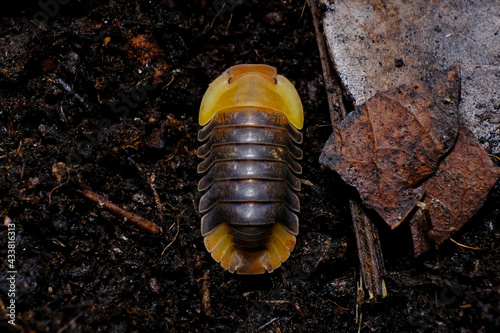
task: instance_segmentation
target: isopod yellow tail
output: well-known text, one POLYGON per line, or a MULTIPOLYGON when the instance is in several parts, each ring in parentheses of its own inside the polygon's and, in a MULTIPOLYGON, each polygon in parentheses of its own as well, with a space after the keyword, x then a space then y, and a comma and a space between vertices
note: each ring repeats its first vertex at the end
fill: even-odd
POLYGON ((271 273, 283 263, 290 255, 295 246, 295 235, 280 223, 272 225, 269 235, 264 244, 251 246, 239 244, 234 238, 231 228, 228 224, 223 223, 216 228, 204 238, 204 242, 207 249, 211 254, 214 260, 220 263, 222 267, 232 273, 243 274, 247 275, 252 274, 262 274, 266 272, 271 273))

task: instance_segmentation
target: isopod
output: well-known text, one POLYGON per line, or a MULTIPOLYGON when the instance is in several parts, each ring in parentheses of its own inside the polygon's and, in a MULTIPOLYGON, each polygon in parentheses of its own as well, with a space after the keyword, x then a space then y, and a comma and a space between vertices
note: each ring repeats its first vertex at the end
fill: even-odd
POLYGON ((287 260, 295 245, 299 227, 297 213, 300 209, 299 199, 294 191, 300 191, 301 185, 295 174, 301 174, 302 169, 297 160, 302 159, 302 150, 296 146, 302 142, 303 110, 299 95, 291 82, 283 76, 277 74, 277 70, 271 66, 246 64, 231 67, 211 83, 203 97, 199 114, 199 123, 202 128, 198 133, 198 140, 205 143, 198 148, 197 156, 204 159, 198 166, 197 171, 204 174, 198 185, 198 191, 207 191, 200 199, 199 210, 203 215, 201 221, 201 231, 206 249, 221 266, 232 273, 243 274, 259 274, 271 272, 287 260))

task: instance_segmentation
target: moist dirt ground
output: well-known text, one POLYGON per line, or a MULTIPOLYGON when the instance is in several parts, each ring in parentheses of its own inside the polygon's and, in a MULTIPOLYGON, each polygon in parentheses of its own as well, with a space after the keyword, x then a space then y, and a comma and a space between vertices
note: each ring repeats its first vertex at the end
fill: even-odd
POLYGON ((497 182, 482 210, 452 239, 475 249, 466 248, 447 240, 440 248, 414 259, 409 226, 404 224, 392 232, 375 215, 385 259, 387 299, 368 303, 357 290, 359 264, 347 197, 350 190, 333 171, 321 167, 317 159, 332 130, 311 14, 306 1, 256 1, 182 1, 65 1, 47 1, 46 15, 38 1, 17 2, 10 10, 3 9, 0 31, 0 212, 3 225, 15 224, 15 262, 7 261, 9 228, 0 226, 0 252, 2 260, 0 275, 0 329, 4 332, 287 332, 499 332, 500 321, 500 187, 497 182), (208 84, 230 66, 242 63, 262 63, 272 65, 296 85, 305 109, 300 227, 296 248, 287 262, 273 273, 260 276, 238 276, 223 271, 204 249, 197 204, 201 195, 197 190, 197 111, 208 84), (165 233, 157 237, 79 195, 81 189, 91 190, 119 206, 160 225, 165 233), (15 268, 15 298, 9 296, 8 272, 15 268), (7 322, 11 299, 15 300, 15 327, 7 322))

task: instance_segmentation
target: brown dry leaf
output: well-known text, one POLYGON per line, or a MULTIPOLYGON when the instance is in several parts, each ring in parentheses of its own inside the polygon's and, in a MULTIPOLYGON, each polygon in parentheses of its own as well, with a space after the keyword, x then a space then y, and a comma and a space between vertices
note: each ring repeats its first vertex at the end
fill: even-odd
POLYGON ((328 140, 319 161, 327 165, 340 174, 345 182, 357 188, 363 202, 369 208, 373 209, 394 229, 414 210, 416 204, 423 196, 424 190, 417 186, 436 171, 440 159, 454 145, 458 132, 459 79, 456 68, 448 72, 433 72, 414 84, 376 94, 364 105, 358 108, 346 117, 328 140))
POLYGON ((419 209, 410 220, 415 255, 417 256, 429 250, 433 245, 437 246, 446 240, 466 223, 479 209, 484 203, 490 189, 500 177, 500 168, 496 167, 469 129, 462 126, 456 143, 452 151, 440 164, 435 176, 423 183, 422 188, 425 193, 423 204, 419 204, 419 209))

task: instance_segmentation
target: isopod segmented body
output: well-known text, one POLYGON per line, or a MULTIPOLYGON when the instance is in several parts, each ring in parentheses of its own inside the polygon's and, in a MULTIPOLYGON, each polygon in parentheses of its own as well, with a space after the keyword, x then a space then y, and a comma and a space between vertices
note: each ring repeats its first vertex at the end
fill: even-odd
POLYGON ((277 73, 275 68, 265 65, 238 65, 230 68, 210 85, 201 102, 199 124, 204 127, 198 132, 198 140, 206 142, 198 150, 198 156, 205 159, 198 165, 198 173, 206 173, 197 186, 200 191, 207 191, 200 200, 199 210, 202 214, 201 229, 205 246, 212 256, 224 269, 241 274, 259 274, 272 271, 288 258, 295 245, 295 237, 298 233, 298 218, 296 214, 300 209, 298 196, 293 191, 300 191, 300 180, 294 175, 302 172, 297 160, 302 159, 302 152, 296 145, 302 142, 303 111, 299 96, 291 82, 277 73))

